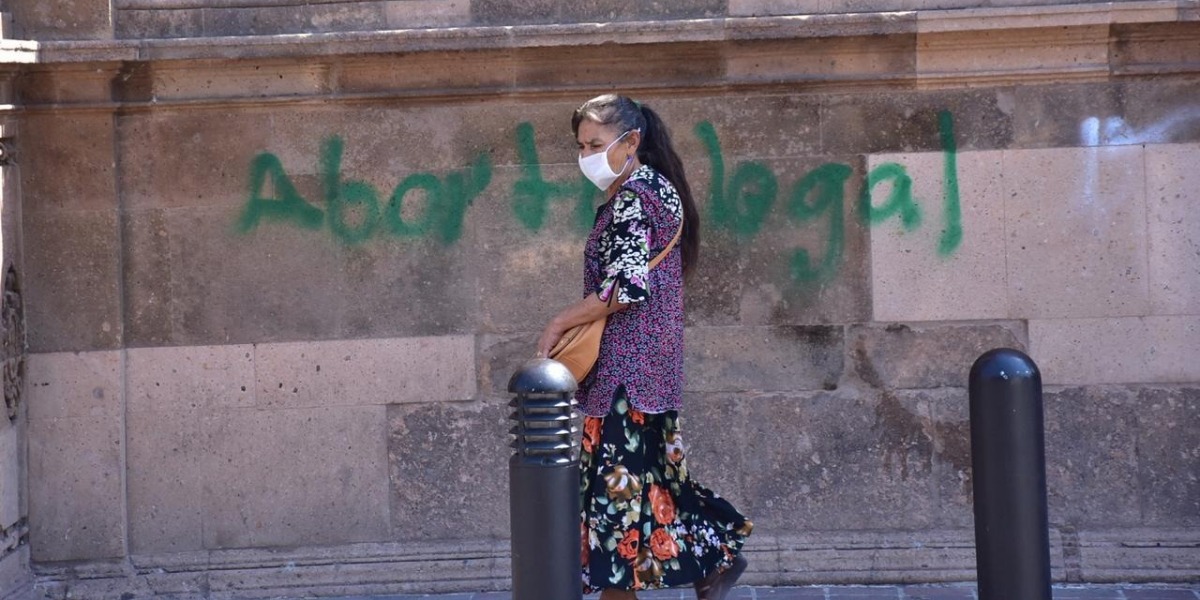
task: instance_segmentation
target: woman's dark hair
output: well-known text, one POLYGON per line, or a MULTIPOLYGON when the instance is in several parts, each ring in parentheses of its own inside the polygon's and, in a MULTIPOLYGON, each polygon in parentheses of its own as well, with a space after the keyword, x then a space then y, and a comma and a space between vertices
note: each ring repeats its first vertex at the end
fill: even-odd
POLYGON ((623 95, 607 94, 589 100, 576 110, 572 118, 572 130, 577 135, 580 124, 584 119, 603 125, 615 126, 619 133, 635 129, 641 130, 641 140, 637 153, 640 162, 650 166, 664 175, 673 185, 681 197, 683 210, 683 232, 679 244, 681 249, 685 274, 690 274, 698 261, 700 238, 698 213, 682 162, 672 144, 668 128, 655 111, 623 95))

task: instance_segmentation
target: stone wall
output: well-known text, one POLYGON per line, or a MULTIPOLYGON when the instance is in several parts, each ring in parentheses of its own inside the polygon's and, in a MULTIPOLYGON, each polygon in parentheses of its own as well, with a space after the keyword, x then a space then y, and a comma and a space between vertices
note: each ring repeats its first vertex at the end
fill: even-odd
MULTIPOLYGON (((1200 223, 1195 216, 1200 158, 1200 32, 1192 4, 1171 2, 690 20, 736 3, 682 2, 684 13, 655 21, 479 27, 476 1, 467 28, 186 40, 4 41, 19 106, 21 274, 28 331, 29 543, 40 598, 223 597, 507 588, 507 377, 528 356, 544 319, 578 293, 581 243, 598 197, 578 173, 568 115, 581 100, 616 87, 650 103, 671 123, 705 219, 702 263, 688 287, 686 410, 694 473, 756 520, 747 581, 772 584, 971 580, 974 570, 965 372, 982 351, 1003 345, 1029 351, 1045 377, 1053 574, 1060 581, 1192 580, 1200 534, 1200 306, 1200 223)), ((120 12, 162 8, 118 0, 120 12)))

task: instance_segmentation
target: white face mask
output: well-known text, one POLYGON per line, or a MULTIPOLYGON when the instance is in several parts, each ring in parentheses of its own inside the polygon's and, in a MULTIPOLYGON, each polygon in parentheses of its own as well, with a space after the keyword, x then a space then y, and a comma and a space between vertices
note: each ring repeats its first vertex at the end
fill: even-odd
POLYGON ((604 151, 585 157, 580 153, 578 160, 580 168, 584 175, 588 179, 601 190, 607 190, 610 185, 619 178, 632 161, 630 156, 620 172, 613 172, 609 164, 607 156, 610 149, 633 130, 628 130, 606 147, 604 151))

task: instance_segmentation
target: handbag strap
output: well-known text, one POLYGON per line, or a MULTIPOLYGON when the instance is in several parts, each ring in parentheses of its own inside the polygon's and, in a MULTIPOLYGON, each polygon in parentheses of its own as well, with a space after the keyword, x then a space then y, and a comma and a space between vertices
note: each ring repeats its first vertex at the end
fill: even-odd
MULTIPOLYGON (((647 271, 651 270, 657 266, 663 260, 664 260, 680 239, 683 232, 684 223, 682 217, 679 227, 676 233, 665 248, 654 258, 648 264, 647 271)), ((649 191, 648 187, 642 180, 632 180, 627 182, 640 193, 644 193, 649 191)))

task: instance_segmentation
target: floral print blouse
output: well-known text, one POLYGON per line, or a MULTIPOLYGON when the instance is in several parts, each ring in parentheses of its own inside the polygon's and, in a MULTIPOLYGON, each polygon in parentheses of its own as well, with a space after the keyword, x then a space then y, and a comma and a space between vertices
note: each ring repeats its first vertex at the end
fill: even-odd
POLYGON ((580 385, 576 395, 580 411, 591 416, 606 416, 618 387, 623 385, 632 405, 644 413, 659 413, 680 408, 683 388, 683 339, 684 327, 682 259, 678 245, 651 271, 648 263, 663 250, 675 235, 682 221, 682 204, 679 194, 667 178, 651 167, 644 165, 635 170, 614 196, 598 209, 595 223, 585 247, 584 296, 595 293, 604 302, 616 301, 630 306, 609 316, 601 343, 599 358, 594 369, 580 385))

